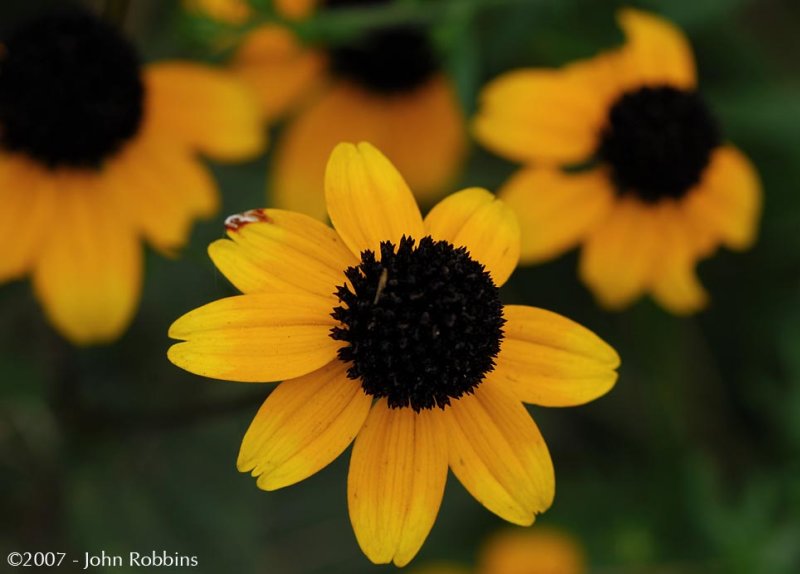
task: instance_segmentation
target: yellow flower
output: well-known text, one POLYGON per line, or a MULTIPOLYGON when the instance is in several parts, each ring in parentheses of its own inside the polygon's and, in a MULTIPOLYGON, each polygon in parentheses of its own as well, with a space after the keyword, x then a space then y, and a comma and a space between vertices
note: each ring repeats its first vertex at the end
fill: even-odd
POLYGON ((479 558, 476 574, 585 574, 587 570, 584 553, 579 543, 570 535, 565 532, 551 528, 543 527, 528 531, 510 530, 499 533, 491 538, 484 547, 479 558))
POLYGON ((256 105, 247 89, 227 74, 204 66, 178 62, 167 62, 141 67, 132 46, 119 33, 88 12, 64 11, 42 16, 17 29, 5 43, 0 58, 0 203, 0 282, 31 274, 35 291, 50 321, 65 337, 78 344, 105 342, 118 337, 130 322, 139 301, 142 276, 142 238, 163 252, 173 252, 185 243, 193 220, 216 212, 218 199, 210 174, 195 157, 196 150, 227 161, 258 153, 263 144, 256 105))
MULTIPOLYGON (((491 537, 481 550, 475 574, 584 574, 588 571, 583 549, 573 537, 565 532, 547 527, 536 527, 530 530, 506 530, 491 537)), ((450 564, 434 564, 414 571, 414 574, 469 574, 469 570, 450 564)))
MULTIPOLYGON (((339 141, 370 141, 384 151, 405 176, 419 199, 427 203, 440 196, 456 177, 466 153, 466 136, 463 114, 452 84, 442 70, 440 59, 426 29, 407 26, 384 26, 369 31, 356 40, 324 50, 304 47, 288 29, 275 25, 259 27, 247 36, 233 59, 232 66, 260 95, 264 117, 269 120, 295 110, 297 114, 289 123, 275 147, 275 162, 270 172, 269 186, 273 203, 280 208, 303 212, 321 219, 325 217, 325 203, 322 189, 326 162, 331 151, 339 141)), ((304 0, 284 0, 275 5, 278 12, 290 18, 306 18, 313 10, 315 2, 304 0)), ((381 4, 388 0, 329 0, 321 3, 329 10, 367 4, 381 4)), ((223 1, 229 8, 238 2, 223 1)))
POLYGON ((444 199, 423 219, 408 185, 392 164, 370 144, 339 144, 329 158, 324 192, 334 230, 309 216, 273 209, 252 211, 228 219, 228 238, 213 243, 208 250, 216 266, 244 295, 219 300, 184 315, 172 325, 169 336, 184 341, 171 346, 168 356, 175 365, 203 376, 242 382, 284 381, 268 397, 245 435, 238 460, 238 470, 256 475, 258 487, 271 491, 300 481, 324 468, 354 441, 347 491, 351 521, 362 550, 375 563, 407 564, 421 547, 437 515, 449 467, 472 495, 492 512, 513 523, 527 525, 550 506, 554 493, 553 469, 546 445, 522 402, 556 407, 581 404, 605 394, 614 384, 619 360, 615 351, 590 331, 556 314, 536 308, 500 304, 498 290, 517 265, 520 232, 512 212, 484 189, 470 188, 444 199))
POLYGON ((708 298, 695 273, 696 261, 711 254, 720 245, 743 250, 754 242, 761 203, 761 191, 756 171, 742 153, 722 139, 717 125, 697 90, 693 57, 687 40, 675 26, 657 17, 637 10, 622 9, 618 18, 627 40, 621 48, 557 70, 527 69, 504 74, 485 87, 474 126, 475 136, 492 151, 527 165, 511 178, 497 194, 519 214, 522 230, 521 261, 528 264, 551 258, 581 244, 580 276, 604 306, 613 309, 623 308, 648 292, 662 305, 674 313, 691 313, 703 307, 708 298), (564 168, 592 161, 591 169, 565 171, 564 168))

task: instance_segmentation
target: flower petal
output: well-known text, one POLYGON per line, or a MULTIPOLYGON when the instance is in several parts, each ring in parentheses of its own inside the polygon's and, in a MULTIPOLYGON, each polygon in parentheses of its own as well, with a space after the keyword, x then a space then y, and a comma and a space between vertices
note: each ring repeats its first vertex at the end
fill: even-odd
POLYGON ((433 525, 441 503, 447 474, 447 455, 439 413, 427 409, 417 413, 408 408, 390 409, 385 398, 376 403, 356 440, 352 455, 348 480, 348 501, 351 520, 359 545, 370 560, 376 563, 394 562, 397 566, 404 566, 416 555, 433 525))
POLYGON ((527 411, 518 399, 493 381, 487 379, 478 387, 473 395, 466 395, 452 403, 445 411, 450 465, 454 473, 467 490, 485 507, 505 520, 521 525, 530 525, 538 514, 551 506, 555 490, 555 477, 550 456, 541 434, 527 411))
POLYGON ((196 149, 218 160, 235 161, 246 159, 259 153, 265 145, 265 137, 261 125, 258 104, 253 93, 231 73, 204 65, 174 61, 148 65, 145 71, 147 121, 159 126, 163 133, 172 134, 196 149))
POLYGON ((247 472, 258 478, 257 485, 264 490, 275 490, 301 481, 327 466, 347 448, 363 425, 370 410, 373 399, 363 391, 359 382, 349 379, 346 373, 347 365, 335 359, 326 366, 305 376, 283 382, 269 395, 252 422, 243 440, 237 463, 238 471, 247 472))
POLYGON ((517 214, 521 228, 521 262, 528 264, 537 263, 557 256, 574 247, 608 214, 614 200, 614 191, 606 173, 599 169, 578 173, 566 173, 556 168, 542 167, 521 169, 507 181, 497 195, 517 214))
POLYGON ((696 85, 696 71, 691 46, 682 31, 672 23, 654 14, 631 8, 624 8, 618 14, 618 21, 626 36, 626 43, 621 50, 623 81, 629 89, 639 88, 643 85, 660 86, 665 84, 682 89, 694 89, 696 85))
POLYGON ((507 305, 503 310, 507 322, 504 328, 504 337, 495 369, 487 377, 509 389, 524 402, 553 407, 572 406, 587 403, 607 393, 618 379, 615 370, 620 364, 619 356, 610 346, 588 329, 556 313, 532 307, 507 305))
POLYGON ((331 221, 344 242, 357 257, 361 252, 368 249, 378 253, 381 241, 390 241, 397 244, 403 235, 420 238, 423 232, 422 218, 414 197, 400 174, 384 155, 368 143, 353 144, 341 143, 333 150, 326 170, 325 185, 326 202, 331 221))
POLYGON ((662 204, 658 212, 660 223, 660 250, 659 263, 654 270, 652 290, 654 298, 664 307, 675 314, 689 314, 698 311, 708 303, 708 296, 696 275, 695 268, 698 257, 698 250, 690 229, 684 215, 673 202, 662 204))
POLYGON ((218 210, 219 199, 215 184, 205 166, 192 155, 184 146, 169 139, 168 135, 158 135, 149 130, 108 163, 104 172, 104 184, 118 203, 120 209, 127 213, 149 242, 164 253, 171 254, 185 245, 189 238, 194 220, 210 216, 218 210))
POLYGON ((581 278, 589 287, 602 305, 609 309, 620 309, 630 304, 645 291, 649 284, 653 269, 657 263, 658 229, 654 208, 629 197, 617 201, 606 219, 598 224, 588 237, 582 250, 579 269, 581 278))
POLYGON ((251 211, 256 222, 228 226, 229 239, 217 240, 209 246, 209 254, 218 269, 243 293, 272 292, 276 291, 310 293, 323 297, 333 297, 336 287, 345 283, 344 270, 358 262, 333 229, 306 215, 272 209, 251 211))
POLYGON ((167 356, 176 365, 192 373, 218 379, 246 382, 269 382, 293 378, 304 375, 322 367, 335 359, 339 343, 330 338, 329 333, 335 322, 329 315, 332 309, 330 300, 313 294, 251 294, 221 299, 189 312, 174 322, 168 331, 171 338, 185 341, 171 346, 167 356))
POLYGON ((694 224, 701 230, 707 230, 730 248, 740 250, 749 248, 755 242, 762 205, 762 190, 758 175, 754 167, 744 154, 732 146, 724 146, 715 150, 702 182, 686 198, 685 207, 694 224))
POLYGON ((586 160, 595 152, 600 131, 606 119, 607 101, 597 93, 602 85, 597 83, 598 74, 593 73, 596 68, 605 70, 607 60, 604 56, 596 60, 560 70, 526 69, 506 73, 489 83, 483 90, 480 97, 480 108, 473 125, 475 136, 483 145, 500 155, 521 163, 548 162, 561 164, 578 163, 586 160))
POLYGON ((585 555, 581 547, 573 537, 564 532, 546 527, 539 527, 528 530, 515 529, 492 536, 482 550, 476 571, 480 574, 583 574, 588 572, 585 555))
POLYGON ((252 87, 260 102, 264 120, 272 120, 294 108, 305 100, 313 91, 314 86, 321 78, 324 62, 320 54, 305 48, 291 31, 281 26, 267 25, 258 28, 246 36, 236 53, 232 63, 233 70, 252 87))
POLYGON ((108 342, 120 336, 133 317, 140 297, 142 269, 142 256, 139 241, 133 228, 123 214, 115 208, 105 189, 99 188, 97 176, 81 173, 60 173, 56 183, 58 190, 58 214, 52 220, 33 271, 34 288, 50 321, 62 334, 76 344, 91 344, 108 342))
POLYGON ((515 214, 504 202, 499 200, 492 194, 482 188, 470 188, 449 196, 436 205, 425 219, 426 232, 435 239, 448 241, 458 247, 465 246, 474 259, 484 265, 498 286, 503 285, 515 269, 519 259, 520 239, 520 229, 515 214))
POLYGON ((324 191, 325 167, 331 152, 339 142, 368 141, 388 157, 402 175, 417 198, 427 202, 439 196, 455 179, 466 153, 466 137, 462 112, 450 81, 438 75, 426 85, 399 97, 388 98, 369 93, 350 84, 338 83, 328 90, 292 122, 287 127, 276 147, 276 157, 270 182, 274 201, 281 208, 303 212, 318 218, 325 218, 324 191))
POLYGON ((319 0, 273 0, 274 7, 279 14, 287 18, 299 20, 310 16, 317 4, 319 0))
POLYGON ((3 207, 0 211, 0 282, 21 277, 29 271, 50 229, 50 222, 55 214, 56 194, 53 188, 53 179, 40 167, 20 156, 4 155, 0 156, 0 203, 3 207))

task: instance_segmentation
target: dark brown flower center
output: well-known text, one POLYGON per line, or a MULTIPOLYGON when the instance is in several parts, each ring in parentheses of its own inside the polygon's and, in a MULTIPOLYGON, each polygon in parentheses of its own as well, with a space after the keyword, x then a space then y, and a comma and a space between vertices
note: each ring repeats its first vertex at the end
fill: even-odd
MULTIPOLYGON (((439 69, 439 61, 429 37, 428 30, 422 26, 408 24, 383 26, 370 29, 362 35, 343 44, 332 47, 329 51, 331 70, 336 76, 350 81, 370 91, 385 95, 408 92, 425 84, 439 69)), ((389 0, 325 0, 325 6, 332 9, 391 3, 389 0)))
POLYGON ((623 94, 610 109, 607 124, 602 136, 598 154, 601 160, 609 164, 620 194, 631 193, 645 201, 655 202, 663 198, 680 198, 698 183, 714 149, 720 144, 720 133, 716 122, 698 92, 681 90, 667 86, 657 87, 646 87, 623 94))
POLYGON ((91 13, 75 10, 54 13, 28 21, 4 39, 4 49, 0 59, 0 144, 5 150, 24 153, 49 167, 97 167, 137 133, 142 119, 144 91, 138 58, 131 44, 113 28, 91 13))
POLYGON ((348 268, 345 273, 350 284, 339 287, 336 294, 342 305, 334 309, 333 317, 342 323, 331 331, 332 338, 349 343, 339 351, 340 360, 350 363, 348 377, 361 382, 364 391, 376 398, 386 397, 391 408, 410 407, 416 411, 437 407, 444 408, 450 401, 473 391, 493 368, 503 336, 504 317, 498 289, 483 265, 472 259, 465 248, 457 248, 447 241, 436 241, 428 236, 418 242, 404 236, 397 247, 389 242, 382 243, 379 260, 371 250, 363 252, 359 266, 348 268))

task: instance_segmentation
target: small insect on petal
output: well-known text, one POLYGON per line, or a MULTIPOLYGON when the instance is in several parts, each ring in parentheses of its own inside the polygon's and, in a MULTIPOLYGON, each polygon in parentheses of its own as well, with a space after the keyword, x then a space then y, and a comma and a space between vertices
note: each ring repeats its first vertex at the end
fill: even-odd
POLYGON ((270 222, 270 219, 263 209, 252 209, 243 213, 231 215, 226 218, 224 224, 228 231, 237 231, 247 224, 259 222, 270 222))

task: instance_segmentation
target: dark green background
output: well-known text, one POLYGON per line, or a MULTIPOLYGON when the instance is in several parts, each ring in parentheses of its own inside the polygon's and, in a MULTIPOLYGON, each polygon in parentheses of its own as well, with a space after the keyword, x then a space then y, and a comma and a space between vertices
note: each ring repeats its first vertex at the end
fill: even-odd
MULTIPOLYGON (((623 359, 619 383, 609 395, 588 406, 569 409, 531 409, 548 442, 556 466, 557 498, 540 522, 570 529, 585 545, 595 574, 800 573, 800 134, 800 4, 791 0, 667 0, 637 4, 663 13, 684 28, 695 46, 702 90, 721 121, 725 134, 752 158, 764 179, 765 208, 759 242, 748 254, 722 252, 698 267, 712 298, 710 309, 692 318, 675 318, 645 299, 624 313, 601 312, 577 278, 575 252, 548 264, 517 271, 503 292, 506 302, 522 302, 560 312, 593 329, 618 349, 623 359)), ((268 155, 244 166, 213 166, 225 205, 218 216, 197 226, 188 249, 175 261, 148 252, 143 300, 134 324, 120 341, 105 348, 75 349, 60 339, 45 322, 26 281, 0 286, 0 572, 9 571, 4 556, 11 550, 62 550, 77 558, 84 552, 169 551, 199 556, 198 573, 355 574, 376 571, 356 546, 346 511, 347 455, 302 484, 272 493, 259 492, 253 479, 236 471, 235 461, 242 434, 270 387, 204 380, 175 368, 166 360, 167 328, 181 313, 234 292, 205 255, 207 243, 222 236, 224 215, 263 205, 268 155)), ((622 40, 613 18, 618 3, 593 0, 442 0, 403 3, 432 19, 465 106, 472 111, 479 86, 502 71, 525 65, 556 65, 590 55, 622 40)), ((182 15, 176 2, 133 0, 125 24, 148 60, 178 56, 220 61, 225 56, 209 48, 218 26, 182 15)), ((414 565, 445 559, 469 564, 482 538, 504 524, 471 499, 451 476, 438 521, 414 565)), ((473 147, 462 184, 496 188, 515 167, 473 147)), ((308 35, 343 37, 355 32, 352 21, 327 22, 323 18, 301 30, 308 35)), ((0 28, 11 26, 18 15, 56 2, 0 4, 0 28)))

